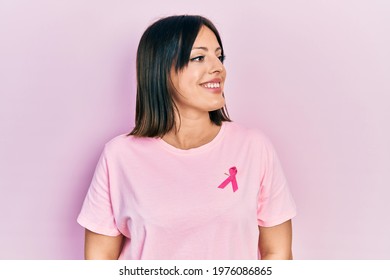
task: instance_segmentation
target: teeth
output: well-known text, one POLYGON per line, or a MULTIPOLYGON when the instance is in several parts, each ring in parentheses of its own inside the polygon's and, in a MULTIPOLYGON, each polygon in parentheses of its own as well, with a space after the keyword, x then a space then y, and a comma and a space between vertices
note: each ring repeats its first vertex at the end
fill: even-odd
POLYGON ((204 87, 209 88, 220 88, 220 83, 207 83, 203 85, 204 87))

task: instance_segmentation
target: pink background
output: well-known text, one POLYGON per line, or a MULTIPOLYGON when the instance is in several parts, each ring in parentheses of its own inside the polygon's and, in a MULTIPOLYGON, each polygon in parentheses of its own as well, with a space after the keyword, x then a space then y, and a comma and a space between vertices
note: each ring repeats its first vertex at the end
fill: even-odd
POLYGON ((118 134, 128 132, 133 125, 135 92, 135 53, 140 36, 147 26, 161 16, 185 13, 206 15, 220 29, 227 56, 228 79, 225 93, 231 117, 236 121, 260 128, 271 138, 279 154, 300 212, 294 220, 294 254, 296 259, 390 259, 390 174, 390 5, 388 1, 312 1, 150 1, 52 1, 46 0, 26 1, 0 1, 0 210, 1 220, 0 243, 0 259, 79 259, 83 257, 83 230, 75 221, 104 143, 118 134))

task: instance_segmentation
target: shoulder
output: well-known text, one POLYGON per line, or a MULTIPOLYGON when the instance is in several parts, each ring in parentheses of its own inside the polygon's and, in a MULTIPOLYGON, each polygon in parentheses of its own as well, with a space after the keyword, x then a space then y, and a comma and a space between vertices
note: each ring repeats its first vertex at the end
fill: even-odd
POLYGON ((240 123, 234 122, 227 122, 225 123, 224 123, 226 127, 226 134, 231 138, 236 138, 240 140, 238 141, 249 142, 254 142, 252 143, 267 145, 267 146, 271 144, 269 139, 260 128, 254 127, 250 127, 246 125, 240 123))
POLYGON ((251 152, 249 153, 255 155, 260 155, 264 158, 273 158, 276 152, 273 144, 269 137, 258 127, 250 127, 246 125, 234 122, 226 124, 226 139, 230 142, 234 142, 236 147, 242 150, 243 149, 251 152))
POLYGON ((114 137, 105 143, 104 148, 104 152, 107 154, 119 154, 127 152, 138 148, 154 141, 156 140, 154 138, 142 137, 138 137, 124 133, 126 134, 121 134, 114 137))

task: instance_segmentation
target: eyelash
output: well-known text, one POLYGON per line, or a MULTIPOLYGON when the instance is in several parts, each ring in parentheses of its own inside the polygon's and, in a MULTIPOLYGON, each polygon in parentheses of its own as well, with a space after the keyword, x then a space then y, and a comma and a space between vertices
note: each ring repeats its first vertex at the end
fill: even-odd
MULTIPOLYGON (((195 57, 189 60, 192 61, 200 62, 204 60, 205 56, 199 56, 195 57)), ((223 63, 224 62, 226 57, 225 55, 222 55, 217 58, 223 63)))
POLYGON ((189 60, 192 61, 203 61, 204 60, 204 56, 199 56, 195 57, 189 60))

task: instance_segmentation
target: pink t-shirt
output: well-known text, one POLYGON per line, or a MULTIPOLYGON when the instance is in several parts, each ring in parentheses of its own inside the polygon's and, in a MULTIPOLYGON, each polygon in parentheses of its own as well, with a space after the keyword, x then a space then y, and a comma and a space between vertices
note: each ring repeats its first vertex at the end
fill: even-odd
POLYGON ((281 167, 272 145, 263 134, 256 130, 244 128, 234 123, 224 122, 217 136, 209 143, 197 148, 186 150, 177 149, 158 138, 144 138, 122 135, 116 137, 106 144, 96 168, 95 173, 78 219, 79 224, 94 232, 110 236, 124 235, 126 240, 119 258, 124 259, 258 259, 258 225, 268 227, 280 224, 295 216, 296 208, 281 167))

